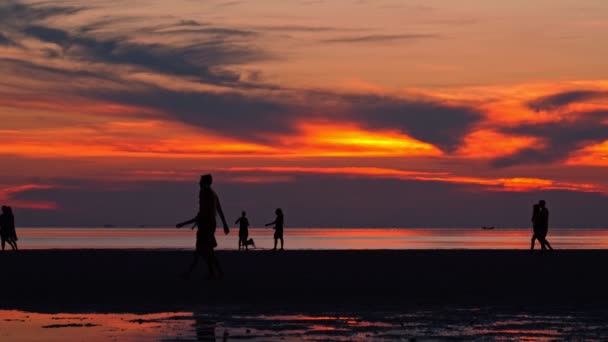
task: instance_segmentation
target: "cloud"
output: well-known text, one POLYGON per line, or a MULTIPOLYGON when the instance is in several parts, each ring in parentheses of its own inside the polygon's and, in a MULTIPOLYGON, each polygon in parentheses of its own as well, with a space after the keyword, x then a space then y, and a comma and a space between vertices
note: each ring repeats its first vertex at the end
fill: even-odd
POLYGON ((14 0, 3 0, 0 4, 0 27, 5 26, 13 26, 23 22, 27 22, 40 21, 55 16, 68 15, 77 13, 85 9, 85 7, 67 6, 33 6, 22 4, 14 0))
POLYGON ((57 209, 57 204, 53 201, 34 199, 28 199, 24 200, 20 198, 29 195, 27 194, 35 193, 38 191, 56 188, 55 186, 42 184, 18 184, 20 185, 15 185, 0 187, 0 201, 7 205, 17 208, 21 208, 39 210, 50 210, 57 209))
POLYGON ((142 86, 132 91, 87 91, 82 95, 110 102, 149 108, 164 112, 172 119, 191 125, 214 131, 219 134, 243 138, 258 139, 262 137, 264 133, 277 132, 288 133, 292 128, 292 122, 297 116, 294 105, 283 104, 270 97, 248 96, 236 92, 214 93, 187 91, 175 91, 152 86, 142 86))
POLYGON ((377 34, 375 35, 354 36, 334 38, 321 40, 322 43, 369 43, 391 41, 408 40, 432 39, 439 36, 432 34, 409 34, 385 35, 377 34))
POLYGON ((184 26, 204 26, 204 24, 199 22, 195 20, 180 20, 178 24, 184 26))
POLYGON ((228 2, 223 2, 216 5, 215 7, 217 8, 230 7, 239 5, 243 3, 243 1, 226 1, 228 2))
POLYGON ((493 165, 497 167, 504 167, 522 164, 531 164, 548 163, 553 162, 567 158, 569 154, 587 145, 608 140, 608 125, 605 124, 608 119, 608 111, 592 111, 580 113, 570 113, 567 119, 555 122, 521 125, 517 127, 504 130, 510 133, 520 134, 537 137, 541 139, 545 142, 544 146, 539 146, 535 148, 526 149, 507 157, 499 158, 493 161, 493 165))
POLYGON ((163 31, 151 30, 155 34, 172 34, 170 35, 179 34, 199 34, 214 35, 226 37, 242 37, 253 36, 257 34, 256 32, 247 30, 226 28, 216 27, 205 27, 203 28, 174 29, 162 30, 163 31))
POLYGON ((137 66, 161 73, 192 77, 206 83, 226 85, 238 85, 240 74, 221 69, 224 65, 245 63, 264 58, 264 54, 246 47, 232 45, 221 40, 204 42, 182 47, 175 47, 166 45, 133 43, 124 38, 98 38, 81 35, 75 35, 63 30, 37 25, 32 25, 24 28, 25 33, 40 40, 56 44, 62 47, 64 55, 81 60, 99 62, 109 64, 119 64, 137 66))
MULTIPOLYGON (((193 21, 181 21, 168 26, 146 27, 130 31, 114 33, 112 37, 102 31, 104 27, 129 19, 112 17, 80 27, 73 28, 69 30, 52 26, 49 19, 54 16, 75 14, 85 8, 79 7, 28 6, 11 1, 0 7, 0 29, 14 33, 18 37, 28 36, 44 42, 57 45, 61 51, 48 54, 49 58, 61 55, 63 60, 74 60, 88 63, 92 62, 110 65, 127 65, 158 73, 186 77, 203 83, 228 86, 237 86, 251 87, 250 82, 241 82, 241 74, 227 70, 227 66, 242 64, 270 58, 268 54, 257 48, 234 41, 231 39, 252 36, 255 32, 230 28, 214 27, 200 27, 204 25, 193 21), (151 34, 155 36, 162 34, 171 34, 176 36, 187 35, 188 39, 184 39, 182 45, 165 44, 165 39, 158 43, 146 43, 136 42, 136 35, 151 34), (183 28, 188 25, 195 28, 183 28)), ((10 40, 1 33, 0 44, 8 44, 10 40)))
POLYGON ((321 120, 336 123, 355 123, 363 129, 399 131, 421 141, 432 144, 447 151, 456 149, 472 126, 483 117, 472 108, 447 105, 431 99, 422 100, 370 95, 348 95, 328 93, 308 93, 304 91, 294 95, 289 92, 279 92, 280 95, 246 95, 236 92, 215 93, 190 91, 176 91, 153 86, 141 85, 130 91, 88 90, 82 93, 83 96, 114 103, 152 109, 163 112, 171 119, 213 131, 218 134, 272 144, 276 136, 287 136, 297 131, 299 123, 321 120), (339 104, 337 110, 334 104, 339 104))
POLYGON ((0 33, 0 45, 8 46, 12 46, 16 45, 16 43, 1 32, 0 33))
POLYGON ((266 31, 270 31, 293 32, 327 32, 343 30, 335 27, 325 26, 318 26, 296 25, 274 25, 272 26, 256 26, 255 29, 266 31))
POLYGON ((575 91, 571 91, 559 93, 539 98, 529 102, 528 107, 536 111, 550 111, 562 108, 573 103, 582 102, 600 98, 608 98, 608 92, 603 91, 583 90, 579 90, 575 91))
MULTIPOLYGON (((57 87, 51 91, 46 91, 55 94, 60 94, 64 96, 71 95, 74 80, 79 80, 78 85, 83 86, 87 84, 102 87, 102 82, 114 85, 118 85, 123 81, 110 73, 103 73, 98 71, 85 69, 72 69, 60 68, 48 65, 35 64, 29 61, 6 58, 4 59, 0 58, 0 66, 10 68, 14 74, 18 74, 25 82, 19 86, 24 88, 31 92, 38 93, 26 82, 31 80, 46 81, 53 85, 64 83, 59 87, 57 87)), ((12 84, 12 88, 16 89, 18 85, 12 84)), ((43 98, 42 94, 37 94, 39 98, 43 98)), ((27 107, 27 102, 23 104, 27 107)))
POLYGON ((346 115, 365 124, 368 128, 387 128, 399 130, 419 140, 433 144, 447 151, 452 151, 458 147, 465 135, 475 123, 482 119, 482 115, 472 108, 447 105, 433 100, 417 100, 371 95, 363 95, 359 96, 344 96, 350 107, 346 115))
MULTIPOLYGON (((608 205, 608 197, 600 194, 558 190, 523 192, 484 192, 475 186, 441 182, 357 177, 353 178, 330 174, 297 174, 287 181, 273 182, 230 182, 232 173, 214 173, 215 187, 226 215, 237 217, 242 210, 247 210, 252 223, 256 226, 272 217, 272 210, 279 206, 284 209, 288 227, 478 227, 491 224, 506 227, 525 227, 529 225, 529 214, 532 203, 545 198, 552 213, 552 225, 559 227, 600 227, 607 215, 597 207, 608 205), (251 196, 243 194, 266 194, 266 196, 251 196)), ((24 192, 20 200, 31 202, 44 200, 56 202, 59 210, 43 210, 19 209, 15 214, 21 226, 100 226, 109 223, 119 226, 170 226, 196 212, 198 174, 188 181, 174 181, 170 180, 129 182, 70 181, 66 183, 56 180, 60 187, 24 192)))

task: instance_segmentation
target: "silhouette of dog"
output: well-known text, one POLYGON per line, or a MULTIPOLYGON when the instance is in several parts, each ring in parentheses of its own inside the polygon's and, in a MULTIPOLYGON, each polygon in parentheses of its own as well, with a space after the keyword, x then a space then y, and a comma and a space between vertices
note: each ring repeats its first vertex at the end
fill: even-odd
POLYGON ((247 250, 249 246, 253 246, 251 247, 256 248, 254 241, 252 238, 249 238, 249 239, 245 241, 242 245, 243 248, 244 246, 247 250))

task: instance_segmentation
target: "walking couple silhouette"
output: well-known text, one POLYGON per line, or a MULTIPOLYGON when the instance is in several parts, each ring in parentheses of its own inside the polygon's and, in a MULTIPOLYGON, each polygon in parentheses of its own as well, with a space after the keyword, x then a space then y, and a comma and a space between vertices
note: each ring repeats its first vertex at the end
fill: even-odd
POLYGON ((544 200, 540 200, 538 203, 533 205, 532 223, 533 225, 533 235, 531 241, 531 252, 533 252, 536 240, 538 240, 541 245, 541 251, 554 251, 550 244, 546 239, 548 231, 549 211, 546 207, 546 203, 544 200))

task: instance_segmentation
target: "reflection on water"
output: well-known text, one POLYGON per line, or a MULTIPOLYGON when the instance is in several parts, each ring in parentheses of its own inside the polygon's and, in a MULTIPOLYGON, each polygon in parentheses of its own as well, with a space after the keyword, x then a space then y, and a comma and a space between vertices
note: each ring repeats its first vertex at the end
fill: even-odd
MULTIPOLYGON (((527 229, 496 229, 492 230, 472 229, 341 229, 293 228, 285 230, 286 248, 291 249, 524 249, 529 248, 531 231, 527 229)), ((113 228, 21 228, 19 231, 20 247, 29 249, 52 248, 174 248, 189 249, 193 246, 195 233, 189 229, 113 228)), ((552 245, 558 249, 608 249, 608 229, 552 229, 548 238, 552 245)), ((263 249, 271 248, 273 244, 273 231, 269 229, 250 229, 250 237, 254 238, 257 247, 263 249)), ((219 249, 237 249, 238 235, 233 231, 231 235, 217 234, 219 249)))
POLYGON ((347 341, 386 341, 390 340, 419 341, 454 340, 479 341, 555 341, 559 340, 602 341, 608 337, 608 327, 605 323, 608 312, 604 311, 577 312, 554 310, 550 313, 511 313, 489 308, 477 309, 451 309, 402 313, 394 312, 377 312, 361 314, 327 313, 318 316, 298 314, 278 315, 202 313, 169 313, 138 315, 132 314, 43 314, 13 311, 0 311, 0 339, 10 341, 174 341, 315 341, 324 340, 347 341))

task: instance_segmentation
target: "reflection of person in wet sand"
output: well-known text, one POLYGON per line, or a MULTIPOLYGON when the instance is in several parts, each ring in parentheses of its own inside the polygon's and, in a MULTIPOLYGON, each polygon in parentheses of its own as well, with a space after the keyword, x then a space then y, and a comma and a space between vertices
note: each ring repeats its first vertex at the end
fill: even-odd
POLYGON ((248 237, 248 232, 249 222, 246 216, 246 211, 242 211, 242 216, 235 221, 235 224, 239 224, 239 233, 238 248, 240 251, 241 247, 243 247, 247 249, 248 249, 247 241, 248 237))
POLYGON ((17 237, 15 227, 14 216, 11 207, 7 206, 1 206, 2 213, 0 216, 0 233, 1 245, 3 252, 5 249, 5 244, 8 243, 13 250, 18 250, 17 243, 18 238, 17 237))
MULTIPOLYGON (((216 331, 216 322, 204 316, 198 316, 198 314, 195 318, 195 323, 196 341, 217 341, 220 336, 216 331)), ((224 328, 221 341, 223 342, 227 342, 230 336, 228 330, 224 328)))
POLYGON ((549 242, 545 239, 548 232, 548 228, 549 212, 546 207, 546 203, 543 199, 533 206, 533 213, 532 217, 533 229, 534 233, 531 242, 531 253, 534 248, 535 240, 538 240, 541 245, 541 250, 548 250, 552 251, 553 249, 549 242))
POLYGON ((226 222, 221 206, 219 198, 211 187, 212 181, 212 176, 208 174, 201 176, 200 180, 199 203, 199 213, 193 218, 184 222, 178 223, 175 227, 180 228, 186 225, 194 223, 193 229, 198 225, 196 244, 196 249, 191 266, 184 276, 188 278, 196 266, 198 262, 199 257, 204 257, 207 261, 210 277, 214 276, 214 265, 217 270, 220 278, 223 274, 219 261, 213 249, 218 245, 215 238, 216 222, 216 212, 218 213, 222 221, 225 234, 229 234, 229 228, 226 222))
POLYGON ((284 220, 283 213, 281 208, 277 208, 275 212, 276 216, 277 214, 275 221, 272 222, 265 225, 266 227, 270 226, 274 224, 274 230, 275 228, 274 237, 274 249, 272 250, 276 250, 277 246, 277 240, 279 240, 280 238, 281 244, 281 250, 283 250, 284 243, 283 238, 284 220))

